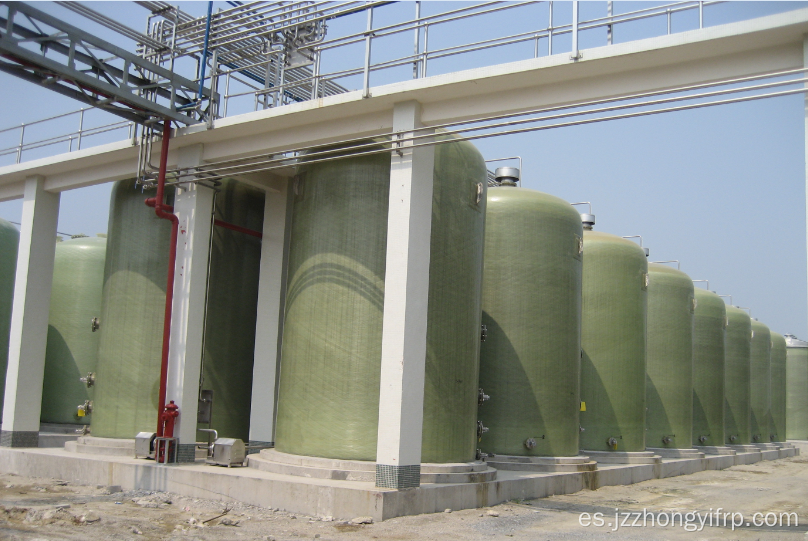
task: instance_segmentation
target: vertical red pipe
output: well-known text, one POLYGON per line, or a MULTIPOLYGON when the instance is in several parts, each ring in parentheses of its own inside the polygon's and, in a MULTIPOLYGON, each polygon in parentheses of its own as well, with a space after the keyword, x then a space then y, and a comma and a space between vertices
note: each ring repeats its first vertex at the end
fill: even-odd
POLYGON ((164 413, 166 401, 167 374, 172 312, 175 265, 176 259, 176 250, 178 231, 178 217, 165 209, 171 208, 164 204, 164 193, 171 128, 171 121, 165 118, 163 132, 157 188, 157 193, 155 198, 147 200, 146 204, 151 206, 152 201, 157 216, 171 221, 172 225, 169 253, 164 322, 160 379, 158 405, 158 416, 157 437, 164 437, 164 413))

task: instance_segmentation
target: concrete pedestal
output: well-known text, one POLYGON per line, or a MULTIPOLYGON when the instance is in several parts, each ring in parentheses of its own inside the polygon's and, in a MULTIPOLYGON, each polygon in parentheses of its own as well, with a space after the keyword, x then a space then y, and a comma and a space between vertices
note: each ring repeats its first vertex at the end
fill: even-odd
POLYGON ((724 446, 695 446, 695 449, 707 455, 735 455, 736 451, 730 447, 724 446))
POLYGON ((595 471, 597 468, 597 462, 593 461, 587 456, 565 457, 531 457, 500 455, 496 455, 485 459, 485 462, 490 466, 499 470, 533 471, 536 472, 578 472, 595 471))
POLYGON ((647 448, 647 450, 656 454, 664 458, 688 458, 697 459, 704 458, 705 453, 693 448, 680 449, 676 448, 647 448))
POLYGON ((584 450, 583 452, 593 460, 599 464, 659 464, 661 461, 661 457, 650 451, 634 452, 610 451, 594 451, 584 450))
MULTIPOLYGON (((329 459, 325 458, 294 455, 280 452, 274 449, 265 449, 248 457, 248 465, 259 470, 279 474, 317 479, 325 479, 370 482, 376 482, 376 463, 368 461, 329 459)), ((471 463, 420 464, 420 483, 476 483, 494 481, 498 472, 483 462, 469 462, 471 463)))

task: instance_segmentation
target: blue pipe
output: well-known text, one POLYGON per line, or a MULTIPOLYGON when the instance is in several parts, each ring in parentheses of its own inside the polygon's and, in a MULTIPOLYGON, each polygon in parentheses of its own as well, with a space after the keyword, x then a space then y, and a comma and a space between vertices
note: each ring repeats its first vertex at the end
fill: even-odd
POLYGON ((197 101, 201 102, 203 93, 206 64, 208 52, 208 46, 209 42, 211 21, 213 1, 209 1, 207 13, 206 27, 205 34, 203 51, 199 79, 199 87, 197 101))

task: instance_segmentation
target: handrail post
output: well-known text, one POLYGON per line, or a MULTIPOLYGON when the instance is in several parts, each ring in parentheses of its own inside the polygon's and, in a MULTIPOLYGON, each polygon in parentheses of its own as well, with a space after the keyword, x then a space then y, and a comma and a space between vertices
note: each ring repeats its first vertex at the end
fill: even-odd
POLYGON ((428 40, 429 32, 428 34, 429 27, 428 23, 424 25, 424 49, 422 54, 421 75, 422 79, 427 76, 428 56, 428 40))
POLYGON ((613 22, 612 18, 613 14, 613 3, 611 0, 607 2, 607 14, 610 23, 607 27, 607 42, 608 46, 613 44, 613 26, 612 22, 613 22))
POLYGON ((551 56, 553 53, 553 2, 552 0, 548 2, 549 8, 549 17, 548 22, 549 20, 548 31, 548 56, 551 56))
POLYGON ((699 1, 699 28, 702 29, 703 27, 703 11, 704 3, 703 1, 699 1))
POLYGON ((371 5, 367 10, 367 28, 365 40, 365 53, 364 68, 363 91, 363 98, 370 98, 369 84, 371 51, 372 40, 373 8, 371 5))
POLYGON ((25 127, 25 123, 22 123, 21 125, 20 140, 17 153, 16 162, 18 165, 21 161, 21 156, 23 149, 24 139, 25 127))
POLYGON ((573 13, 572 14, 572 51, 571 60, 578 60, 580 57, 578 41, 579 13, 579 1, 573 1, 572 4, 573 13))
POLYGON ((414 34, 414 57, 415 59, 413 63, 413 79, 417 79, 419 76, 419 62, 418 58, 420 51, 420 22, 421 2, 416 0, 415 5, 415 18, 416 26, 414 34))
POLYGON ((666 9, 667 25, 667 34, 670 35, 671 33, 671 22, 672 14, 670 9, 666 9))
MULTIPOLYGON (((77 149, 78 150, 82 149, 81 148, 83 126, 84 114, 85 110, 83 107, 80 111, 80 118, 78 134, 77 149)), ((72 145, 72 140, 71 142, 71 147, 72 145)))

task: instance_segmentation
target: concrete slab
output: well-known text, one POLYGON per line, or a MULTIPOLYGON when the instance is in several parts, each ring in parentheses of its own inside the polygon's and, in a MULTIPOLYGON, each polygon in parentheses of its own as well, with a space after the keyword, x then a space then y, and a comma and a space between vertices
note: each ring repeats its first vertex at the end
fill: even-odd
POLYGON ((687 474, 706 469, 722 469, 735 464, 756 462, 762 458, 761 452, 710 456, 699 459, 665 459, 659 464, 601 464, 596 472, 547 473, 499 470, 495 481, 457 484, 424 484, 417 488, 403 490, 379 489, 371 482, 305 478, 263 471, 253 468, 227 468, 208 466, 200 462, 177 465, 158 465, 152 461, 125 456, 110 456, 71 452, 62 449, 0 448, 0 472, 20 475, 66 479, 79 484, 120 485, 124 490, 140 489, 172 492, 190 497, 230 501, 235 500, 256 506, 277 508, 300 514, 348 519, 358 516, 371 516, 377 521, 404 515, 440 512, 447 508, 456 510, 489 506, 510 500, 538 498, 613 485, 630 484, 662 477, 687 474))
POLYGON ((762 460, 762 456, 760 451, 738 451, 735 456, 735 465, 741 465, 750 464, 758 462, 762 460))

